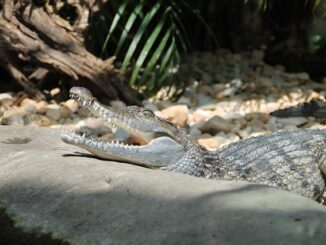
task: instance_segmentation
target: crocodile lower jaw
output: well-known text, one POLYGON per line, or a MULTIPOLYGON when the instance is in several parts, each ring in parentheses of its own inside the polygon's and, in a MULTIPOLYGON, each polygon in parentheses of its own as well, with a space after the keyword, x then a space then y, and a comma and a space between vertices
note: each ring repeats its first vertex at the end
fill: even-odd
POLYGON ((100 150, 107 146, 118 149, 130 149, 143 148, 147 146, 145 145, 139 145, 136 141, 136 145, 132 144, 135 142, 128 141, 128 143, 121 141, 116 140, 108 141, 100 139, 94 136, 87 136, 84 134, 76 133, 75 131, 71 131, 64 128, 61 132, 61 139, 65 142, 69 144, 76 145, 82 147, 92 148, 100 150))
POLYGON ((108 142, 90 137, 85 137, 85 135, 80 135, 69 131, 63 130, 61 133, 61 139, 65 142, 85 149, 100 158, 110 160, 115 160, 132 163, 153 168, 158 167, 164 167, 169 165, 173 162, 180 160, 185 154, 183 146, 168 137, 159 137, 152 140, 147 145, 128 145, 118 141, 112 142, 108 142))

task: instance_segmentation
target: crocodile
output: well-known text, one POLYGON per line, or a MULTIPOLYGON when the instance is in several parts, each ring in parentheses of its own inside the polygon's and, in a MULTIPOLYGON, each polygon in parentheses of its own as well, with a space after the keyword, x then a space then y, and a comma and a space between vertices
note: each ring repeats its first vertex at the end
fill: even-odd
POLYGON ((81 87, 73 87, 70 91, 70 96, 95 116, 100 117, 109 128, 121 128, 129 134, 128 143, 121 141, 107 141, 91 136, 67 130, 61 131, 61 139, 65 142, 85 149, 100 158, 135 164, 154 169, 159 169, 212 179, 219 179, 243 181, 266 185, 293 192, 314 200, 323 201, 326 195, 325 186, 326 164, 326 130, 310 129, 301 129, 277 132, 253 137, 227 145, 215 151, 211 151, 202 146, 183 129, 179 128, 170 122, 157 116, 150 110, 137 106, 111 107, 101 104, 91 93, 88 89, 81 87))
POLYGON ((297 105, 288 107, 286 108, 277 110, 270 113, 271 116, 279 117, 283 118, 290 117, 313 117, 322 119, 326 119, 326 101, 318 99, 314 99, 309 102, 301 103, 297 105))

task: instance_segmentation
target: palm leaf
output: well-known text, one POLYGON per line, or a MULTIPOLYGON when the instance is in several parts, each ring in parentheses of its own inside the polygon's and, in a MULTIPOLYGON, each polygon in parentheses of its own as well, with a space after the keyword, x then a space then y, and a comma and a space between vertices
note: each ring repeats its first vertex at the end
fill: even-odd
POLYGON ((144 5, 143 2, 139 2, 141 3, 137 4, 131 13, 126 23, 125 27, 122 32, 120 38, 118 42, 117 48, 115 52, 115 55, 118 55, 121 49, 125 43, 127 37, 132 27, 136 22, 137 17, 140 16, 141 13, 144 5))
POLYGON ((130 63, 131 58, 132 58, 137 46, 150 22, 153 18, 161 6, 161 2, 159 0, 153 7, 144 18, 141 23, 136 33, 134 38, 131 43, 123 61, 122 66, 122 70, 125 70, 130 63))
POLYGON ((102 49, 102 53, 107 49, 109 44, 111 49, 115 48, 114 52, 117 58, 121 63, 121 70, 125 70, 131 66, 131 62, 135 61, 130 77, 130 85, 138 88, 148 94, 158 90, 162 86, 168 85, 171 77, 174 73, 180 62, 180 54, 187 51, 190 47, 189 36, 183 12, 184 6, 179 4, 181 0, 171 0, 167 1, 161 0, 152 1, 144 0, 139 0, 131 1, 125 0, 121 1, 113 0, 109 2, 116 11, 109 19, 112 19, 102 49))
POLYGON ((166 52, 162 59, 159 69, 149 82, 148 85, 152 88, 156 87, 154 85, 154 84, 159 85, 157 84, 162 84, 162 81, 164 81, 163 76, 162 78, 163 74, 165 79, 169 74, 167 73, 169 66, 169 61, 173 58, 173 54, 176 48, 175 40, 173 37, 172 42, 166 52), (160 82, 158 82, 158 77, 161 77, 160 82), (157 82, 154 81, 157 80, 157 82), (165 74, 167 75, 164 75, 165 74))
POLYGON ((156 42, 158 37, 161 32, 166 21, 168 15, 171 11, 171 7, 168 7, 164 12, 160 20, 156 26, 154 30, 148 39, 148 40, 142 50, 137 60, 130 79, 130 82, 132 85, 135 84, 136 79, 140 70, 143 66, 144 62, 148 55, 155 42, 156 42))
POLYGON ((114 17, 111 25, 107 36, 105 40, 103 45, 102 46, 102 54, 104 53, 107 47, 109 41, 120 19, 121 18, 124 11, 127 6, 128 2, 128 0, 124 0, 119 7, 117 12, 114 17))
POLYGON ((169 29, 165 34, 155 51, 152 56, 143 72, 143 73, 140 80, 141 84, 147 77, 149 77, 150 72, 152 72, 154 68, 154 66, 158 63, 161 56, 162 55, 165 48, 171 35, 171 30, 169 29))

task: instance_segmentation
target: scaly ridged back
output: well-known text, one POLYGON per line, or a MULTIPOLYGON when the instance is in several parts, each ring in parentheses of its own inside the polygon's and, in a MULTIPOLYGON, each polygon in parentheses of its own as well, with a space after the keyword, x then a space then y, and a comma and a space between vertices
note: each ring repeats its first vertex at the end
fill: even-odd
POLYGON ((268 185, 295 192, 310 198, 317 198, 324 192, 325 186, 325 181, 322 174, 326 174, 326 130, 294 130, 274 133, 269 135, 260 136, 237 142, 229 145, 214 153, 209 154, 211 159, 215 158, 215 162, 206 173, 207 177, 212 178, 235 179, 243 180, 256 183, 268 185))

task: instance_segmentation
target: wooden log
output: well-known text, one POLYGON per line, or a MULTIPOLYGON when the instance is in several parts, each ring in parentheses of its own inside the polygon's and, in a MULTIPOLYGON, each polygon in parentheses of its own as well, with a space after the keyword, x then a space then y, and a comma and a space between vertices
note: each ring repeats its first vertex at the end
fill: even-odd
POLYGON ((38 5, 31 1, 22 1, 4 0, 0 15, 0 58, 3 62, 0 63, 24 89, 27 93, 41 96, 38 85, 40 80, 44 80, 50 74, 58 73, 64 82, 70 83, 75 85, 81 83, 94 91, 101 91, 110 99, 121 99, 129 103, 139 103, 136 92, 130 88, 124 75, 113 66, 114 56, 106 60, 102 60, 86 50, 84 40, 84 35, 88 26, 88 21, 93 11, 99 9, 106 0, 97 0, 83 1, 79 0, 57 1, 53 1, 54 3, 47 1, 38 1, 38 5), (61 17, 57 11, 66 4, 69 4, 75 8, 78 15, 74 23, 71 23, 61 17))

